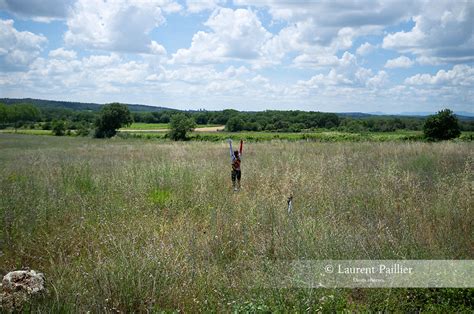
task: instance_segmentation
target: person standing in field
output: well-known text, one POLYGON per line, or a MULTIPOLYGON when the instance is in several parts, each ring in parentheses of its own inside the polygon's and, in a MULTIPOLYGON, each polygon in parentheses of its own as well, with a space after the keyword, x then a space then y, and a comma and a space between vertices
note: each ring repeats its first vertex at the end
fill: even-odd
POLYGON ((232 180, 233 190, 236 191, 240 190, 241 184, 241 159, 243 148, 243 140, 240 140, 240 145, 239 150, 233 150, 232 144, 232 140, 230 139, 229 138, 230 153, 232 165, 231 178, 232 180))

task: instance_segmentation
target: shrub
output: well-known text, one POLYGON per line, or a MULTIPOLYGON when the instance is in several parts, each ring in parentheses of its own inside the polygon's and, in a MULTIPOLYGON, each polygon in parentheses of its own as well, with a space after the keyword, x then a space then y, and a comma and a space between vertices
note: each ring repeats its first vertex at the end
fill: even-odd
POLYGON ((235 132, 242 131, 244 128, 244 121, 238 116, 233 116, 227 121, 225 129, 230 132, 235 132))
POLYGON ((459 124, 458 120, 451 110, 445 109, 440 111, 435 115, 428 117, 423 127, 424 134, 427 139, 432 140, 446 140, 454 138, 459 137, 461 133, 459 124))
POLYGON ((176 114, 172 116, 170 126, 170 131, 168 134, 169 138, 176 141, 182 140, 186 140, 187 138, 187 133, 192 131, 195 127, 195 121, 191 118, 186 117, 186 115, 182 114, 176 114))
POLYGON ((52 130, 54 135, 57 136, 61 136, 65 135, 66 126, 64 121, 56 120, 52 122, 52 130))
POLYGON ((95 122, 96 128, 94 137, 99 138, 108 138, 114 136, 119 128, 130 125, 132 122, 132 117, 130 112, 127 106, 122 104, 116 103, 104 105, 105 106, 101 109, 101 113, 95 122))

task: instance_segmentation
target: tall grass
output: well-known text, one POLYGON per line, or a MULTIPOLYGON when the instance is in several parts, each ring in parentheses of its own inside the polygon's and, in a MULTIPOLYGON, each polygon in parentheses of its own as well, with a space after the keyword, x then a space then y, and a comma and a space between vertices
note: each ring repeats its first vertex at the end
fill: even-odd
MULTIPOLYGON (((225 143, 179 143, 116 139, 98 140, 77 138, 35 137, 0 134, 0 184, 1 242, 0 273, 27 266, 45 273, 51 291, 45 299, 31 306, 36 309, 59 311, 137 311, 160 310, 209 311, 307 311, 353 309, 385 310, 389 309, 416 310, 428 306, 427 301, 420 301, 420 293, 409 289, 352 290, 348 289, 289 289, 265 288, 264 261, 304 259, 473 259, 473 158, 474 144, 449 142, 437 143, 332 143, 276 141, 246 145, 243 158, 242 190, 238 194, 231 191, 228 149, 225 143), (294 195, 293 211, 289 216, 286 210, 286 197, 294 195)), ((442 294, 437 310, 467 309, 473 305, 466 300, 473 290, 447 291, 458 295, 458 299, 442 294)), ((436 293, 424 289, 422 295, 436 293)))

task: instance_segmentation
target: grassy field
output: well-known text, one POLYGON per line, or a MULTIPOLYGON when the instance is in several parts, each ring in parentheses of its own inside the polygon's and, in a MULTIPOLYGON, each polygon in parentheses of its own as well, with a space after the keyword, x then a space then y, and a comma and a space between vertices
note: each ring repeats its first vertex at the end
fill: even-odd
MULTIPOLYGON (((222 131, 216 132, 206 132, 202 131, 189 133, 189 139, 192 141, 202 141, 219 142, 224 141, 229 138, 236 140, 242 139, 251 142, 261 142, 277 140, 292 141, 342 142, 362 142, 367 141, 376 142, 399 141, 424 141, 423 133, 420 131, 408 131, 404 130, 393 132, 374 132, 354 133, 334 131, 321 131, 295 133, 271 132, 226 132, 222 131)), ((166 139, 168 124, 155 124, 135 123, 139 125, 129 129, 122 129, 123 132, 119 133, 119 137, 131 139, 155 139, 162 140, 166 139), (146 131, 153 130, 149 132, 146 131)), ((23 129, 3 129, 0 133, 36 135, 53 135, 51 130, 23 129)), ((460 137, 455 141, 472 141, 474 138, 474 132, 462 132, 460 137)), ((199 125, 200 128, 212 127, 215 125, 199 125)))
POLYGON ((238 193, 231 192, 229 156, 226 143, 175 142, 126 139, 97 140, 86 138, 0 134, 0 228, 1 232, 0 274, 25 266, 46 273, 49 295, 31 304, 31 310, 73 312, 154 311, 258 312, 262 311, 303 312, 354 310, 361 311, 473 311, 473 289, 316 289, 264 287, 265 269, 260 263, 274 260, 347 259, 473 259, 473 190, 474 142, 381 142, 335 143, 278 141, 247 144, 244 153, 242 190, 238 193), (289 216, 286 210, 286 197, 294 194, 294 210, 289 216))
POLYGON ((167 129, 169 128, 169 124, 167 123, 133 123, 129 126, 122 129, 127 130, 146 130, 163 129, 167 129))
MULTIPOLYGON (((168 129, 170 128, 170 124, 166 123, 140 123, 134 122, 136 123, 133 123, 128 127, 123 128, 123 130, 155 130, 168 129)), ((218 126, 216 125, 210 124, 206 124, 204 125, 198 125, 196 126, 200 128, 203 127, 209 127, 218 126)))
POLYGON ((4 130, 0 130, 0 133, 17 134, 37 135, 53 135, 52 131, 50 130, 29 129, 16 129, 18 130, 10 129, 2 129, 4 130))
MULTIPOLYGON (((256 142, 260 142, 277 140, 292 141, 308 141, 331 142, 355 142, 372 141, 376 142, 397 141, 424 141, 423 133, 419 131, 374 132, 356 133, 333 131, 318 131, 316 132, 287 133, 271 132, 194 132, 189 135, 190 141, 204 141, 219 142, 224 141, 229 138, 236 140, 244 139, 245 141, 256 142)), ((125 138, 154 139, 165 139, 166 133, 142 132, 139 133, 129 133, 119 135, 125 138)), ((474 138, 474 132, 463 132, 457 141, 472 141, 474 138)))

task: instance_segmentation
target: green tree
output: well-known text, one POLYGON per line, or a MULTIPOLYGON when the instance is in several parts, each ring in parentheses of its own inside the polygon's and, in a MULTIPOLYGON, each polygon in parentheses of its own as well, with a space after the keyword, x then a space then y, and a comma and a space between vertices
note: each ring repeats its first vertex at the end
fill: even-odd
POLYGON ((130 112, 127 106, 123 104, 115 103, 111 103, 113 104, 104 105, 101 110, 99 117, 96 119, 95 124, 96 128, 94 137, 99 138, 108 138, 113 136, 117 133, 117 129, 131 124, 133 120, 130 112))
POLYGON ((10 110, 10 118, 11 122, 20 122, 18 121, 27 122, 31 122, 39 120, 40 116, 40 112, 37 107, 34 106, 30 104, 21 103, 21 104, 11 106, 10 110))
POLYGON ((91 134, 90 124, 84 121, 82 121, 82 122, 78 124, 76 131, 76 135, 81 136, 89 136, 90 132, 91 134))
POLYGON ((54 135, 57 136, 63 136, 65 133, 66 129, 66 125, 64 121, 59 120, 55 120, 52 124, 52 130, 54 135))
POLYGON ((171 117, 170 130, 168 135, 171 139, 176 141, 181 140, 187 140, 187 133, 193 131, 196 125, 193 118, 189 118, 185 115, 180 113, 181 114, 176 114, 171 117))
POLYGON ((227 122, 225 127, 227 131, 231 132, 235 132, 242 131, 244 127, 245 121, 244 123, 243 119, 238 116, 232 116, 227 122))
POLYGON ((7 106, 2 103, 0 103, 0 124, 2 124, 7 123, 8 117, 8 110, 7 106))
POLYGON ((201 113, 196 114, 195 119, 197 124, 199 124, 203 125, 208 123, 208 114, 204 112, 199 112, 201 113))
POLYGON ((459 137, 461 133, 459 123, 457 118, 452 111, 448 109, 445 109, 440 111, 436 114, 428 117, 423 127, 424 134, 427 139, 432 140, 446 140, 454 138, 459 137))

